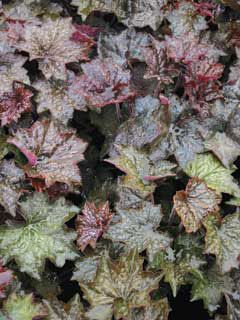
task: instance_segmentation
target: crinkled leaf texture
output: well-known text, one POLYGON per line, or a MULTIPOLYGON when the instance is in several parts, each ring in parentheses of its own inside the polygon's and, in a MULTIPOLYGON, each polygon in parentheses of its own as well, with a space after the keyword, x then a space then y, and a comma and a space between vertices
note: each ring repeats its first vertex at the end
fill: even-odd
POLYGON ((145 197, 152 193, 155 189, 153 182, 162 178, 174 176, 175 174, 172 170, 177 166, 169 161, 161 161, 156 165, 149 159, 147 154, 134 148, 130 146, 125 146, 115 145, 119 153, 119 156, 105 160, 106 161, 114 165, 127 175, 121 178, 121 184, 126 187, 132 190, 135 190, 144 197, 145 197))
POLYGON ((167 298, 164 298, 164 299, 153 301, 152 301, 150 306, 142 310, 136 310, 133 312, 132 319, 135 320, 151 320, 168 320, 168 317, 171 310, 169 306, 167 298))
POLYGON ((11 92, 7 92, 3 93, 0 97, 0 115, 1 125, 3 126, 10 123, 14 121, 17 122, 23 112, 30 111, 32 107, 31 98, 34 94, 22 84, 18 82, 14 81, 13 84, 13 88, 11 92))
POLYGON ((13 160, 3 160, 0 164, 0 203, 4 208, 7 212, 8 212, 13 216, 15 216, 17 204, 19 198, 22 192, 21 187, 21 183, 24 179, 24 172, 14 164, 13 160))
POLYGON ((72 86, 71 91, 73 95, 80 95, 85 101, 86 105, 92 108, 98 108, 113 104, 118 104, 130 99, 134 98, 136 94, 130 85, 131 75, 129 71, 124 69, 109 58, 104 59, 100 59, 96 58, 90 62, 81 65, 83 73, 79 78, 72 86))
POLYGON ((20 202, 20 208, 26 223, 16 223, 12 222, 10 225, 1 225, 0 232, 0 252, 3 257, 4 264, 14 259, 22 272, 27 272, 32 278, 40 279, 40 275, 44 269, 45 259, 48 259, 59 267, 62 267, 67 259, 73 260, 79 257, 74 248, 73 242, 76 237, 75 232, 66 230, 64 223, 73 217, 79 210, 76 206, 68 205, 63 197, 54 202, 50 202, 45 194, 35 193, 33 197, 29 198, 24 202, 20 202))
POLYGON ((7 320, 27 320, 40 319, 45 318, 47 314, 46 311, 42 305, 38 303, 38 304, 33 302, 33 296, 32 294, 24 295, 19 295, 13 294, 8 297, 8 298, 6 302, 4 303, 3 308, 3 313, 7 316, 7 320))
POLYGON ((202 226, 202 221, 208 214, 219 211, 219 206, 218 206, 221 201, 221 197, 213 190, 207 187, 206 183, 202 180, 198 178, 194 177, 189 181, 185 191, 178 191, 174 197, 174 207, 182 222, 187 232, 195 232, 202 226))
POLYGON ((147 250, 148 257, 150 262, 154 259, 155 254, 161 250, 165 251, 169 248, 172 240, 167 233, 156 231, 160 224, 161 218, 162 220, 161 206, 157 205, 152 205, 150 202, 144 201, 141 206, 137 208, 133 208, 125 209, 118 208, 117 212, 119 216, 120 220, 118 223, 110 225, 108 230, 103 237, 109 239, 116 243, 116 241, 125 243, 128 247, 132 249, 137 248, 138 252, 143 252, 141 251, 147 250))
POLYGON ((98 239, 107 229, 111 221, 113 214, 110 210, 108 201, 105 203, 96 207, 94 203, 86 202, 83 210, 82 215, 78 215, 76 219, 76 228, 78 236, 77 239, 77 245, 80 250, 84 251, 87 245, 93 246, 91 248, 96 248, 96 243, 98 239))
MULTIPOLYGON (((96 277, 92 283, 88 284, 80 284, 82 290, 83 290, 85 299, 87 299, 93 309, 98 310, 102 306, 106 306, 110 312, 107 319, 111 319, 112 313, 117 320, 129 317, 133 308, 149 307, 150 303, 150 292, 158 287, 158 283, 161 277, 157 274, 153 274, 149 272, 145 272, 142 268, 143 260, 138 254, 137 250, 133 250, 122 256, 117 260, 113 261, 105 256, 102 257, 97 273, 96 277)), ((98 318, 94 317, 93 319, 102 319, 100 314, 98 318)))
POLYGON ((30 84, 29 78, 27 74, 27 70, 23 68, 23 66, 27 59, 26 58, 19 55, 9 54, 5 57, 0 59, 0 75, 1 79, 0 86, 0 93, 2 94, 5 92, 11 92, 13 83, 13 81, 18 81, 26 84, 30 84))
POLYGON ((163 19, 163 15, 162 11, 163 7, 168 2, 165 0, 123 0, 117 1, 113 0, 107 1, 109 0, 72 0, 71 4, 78 7, 78 13, 85 19, 93 11, 99 11, 111 13, 115 13, 121 22, 129 26, 133 26, 141 28, 146 26, 150 26, 155 30, 159 27, 163 19))
POLYGON ((76 62, 80 60, 87 60, 86 47, 70 40, 71 37, 74 30, 72 23, 71 18, 60 18, 56 20, 48 20, 39 26, 35 25, 27 25, 24 30, 24 40, 22 43, 20 48, 24 51, 28 52, 31 60, 37 59, 39 63, 39 68, 47 79, 51 78, 53 76, 59 79, 65 80, 67 76, 66 69, 66 64, 72 62, 76 62))
POLYGON ((204 222, 204 225, 206 229, 206 235, 205 239, 206 245, 206 253, 213 254, 216 256, 217 263, 222 273, 228 272, 233 268, 238 268, 240 263, 239 259, 240 253, 239 247, 240 248, 240 213, 234 213, 236 214, 227 215, 222 221, 220 226, 218 226, 218 219, 215 215, 208 216, 204 222))
POLYGON ((206 153, 204 154, 200 154, 196 155, 194 160, 188 163, 184 170, 189 176, 193 177, 197 177, 205 181, 208 187, 213 189, 220 193, 222 192, 238 196, 240 195, 240 191, 239 187, 235 181, 231 174, 235 171, 235 167, 228 169, 224 167, 221 163, 215 156, 210 153, 206 153))
POLYGON ((67 81, 56 79, 52 79, 48 81, 40 80, 36 81, 33 85, 38 91, 36 102, 38 103, 37 108, 38 114, 48 110, 50 111, 53 118, 64 124, 67 124, 68 120, 72 118, 74 110, 85 110, 85 103, 83 99, 79 96, 73 96, 71 86, 76 80, 76 76, 72 73, 68 72, 68 76, 67 81))
POLYGON ((28 164, 22 167, 23 169, 29 177, 43 179, 47 187, 49 187, 56 182, 60 182, 65 183, 70 186, 81 184, 81 178, 79 169, 77 163, 84 159, 83 154, 87 147, 87 143, 75 136, 75 131, 69 128, 67 128, 56 122, 48 120, 36 121, 30 129, 19 129, 16 133, 14 137, 8 139, 8 142, 16 146, 28 159, 28 164))

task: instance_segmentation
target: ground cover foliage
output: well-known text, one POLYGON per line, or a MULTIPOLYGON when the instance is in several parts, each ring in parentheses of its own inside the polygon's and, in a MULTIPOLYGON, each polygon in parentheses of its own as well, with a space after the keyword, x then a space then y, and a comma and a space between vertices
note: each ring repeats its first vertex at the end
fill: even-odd
POLYGON ((41 0, 1 1, 0 10, 0 281, 0 320, 146 320, 189 319, 240 320, 240 315, 240 157, 240 1, 236 0, 41 0))

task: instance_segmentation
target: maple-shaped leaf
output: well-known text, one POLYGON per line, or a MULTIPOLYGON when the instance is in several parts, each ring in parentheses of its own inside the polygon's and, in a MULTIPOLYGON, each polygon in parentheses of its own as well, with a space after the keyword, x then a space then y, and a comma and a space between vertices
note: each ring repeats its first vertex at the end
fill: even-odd
POLYGON ((150 45, 150 36, 146 33, 136 31, 135 28, 129 28, 117 35, 109 33, 101 33, 99 37, 98 44, 98 54, 101 59, 106 58, 112 58, 114 62, 120 65, 125 66, 132 61, 138 61, 145 62, 145 57, 144 53, 146 48, 150 45))
POLYGON ((142 202, 142 204, 138 209, 133 208, 127 209, 118 209, 118 213, 120 221, 115 224, 110 225, 108 231, 104 234, 104 238, 110 239, 114 242, 123 242, 131 249, 137 248, 138 252, 146 250, 150 261, 154 259, 155 254, 161 250, 166 251, 169 247, 172 240, 167 233, 160 232, 156 231, 160 224, 162 217, 161 206, 157 205, 155 206, 148 202, 142 202))
POLYGON ((23 181, 25 176, 23 171, 15 165, 13 160, 3 160, 0 164, 0 203, 5 209, 8 212, 13 216, 15 216, 16 209, 18 200, 22 192, 21 187, 21 181, 23 181))
POLYGON ((96 207, 94 203, 86 202, 83 210, 82 215, 78 215, 76 219, 76 228, 78 236, 77 239, 77 245, 80 250, 84 251, 87 245, 89 245, 93 248, 97 247, 96 246, 96 242, 101 235, 107 230, 112 218, 113 214, 110 210, 108 201, 105 203, 96 207))
POLYGON ((170 27, 174 36, 181 37, 190 32, 197 36, 201 33, 200 32, 208 28, 207 21, 206 23, 205 17, 202 16, 198 14, 196 8, 192 2, 183 0, 179 4, 174 10, 170 11, 170 12, 167 17, 170 23, 170 27))
POLYGON ((0 59, 0 75, 1 79, 0 88, 0 92, 1 96, 4 92, 11 92, 13 84, 13 81, 16 81, 21 82, 26 84, 30 84, 30 82, 27 74, 27 70, 23 68, 24 63, 26 62, 27 58, 17 55, 9 54, 8 56, 0 59))
POLYGON ((24 51, 28 52, 31 60, 37 59, 39 63, 39 68, 47 79, 51 78, 52 76, 64 80, 66 79, 66 64, 72 62, 76 62, 80 60, 87 60, 86 47, 70 40, 74 29, 72 25, 71 18, 60 18, 56 20, 48 20, 43 22, 41 26, 31 25, 27 25, 24 29, 24 40, 20 47, 24 51))
POLYGON ((221 201, 221 197, 213 190, 209 188, 204 181, 198 178, 194 177, 188 181, 188 183, 185 191, 177 191, 174 197, 174 207, 182 222, 185 228, 187 233, 195 232, 201 227, 202 221, 208 214, 220 211, 218 206, 221 201))
POLYGON ((197 154, 194 160, 188 163, 184 170, 189 176, 193 177, 197 177, 205 181, 208 187, 213 189, 220 193, 222 192, 238 196, 240 195, 240 191, 239 187, 231 175, 235 171, 235 167, 228 169, 224 167, 221 163, 215 156, 210 153, 206 153, 204 154, 197 154))
POLYGON ((131 76, 130 71, 124 69, 120 66, 115 63, 112 59, 108 58, 101 60, 97 58, 90 62, 81 65, 83 73, 79 78, 74 84, 71 89, 74 95, 79 95, 86 100, 86 104, 90 107, 102 107, 113 104, 118 104, 126 100, 133 98, 136 94, 130 85, 131 76))
POLYGON ((80 300, 80 296, 77 294, 66 304, 64 304, 57 299, 57 298, 50 300, 43 300, 44 305, 46 308, 48 315, 46 319, 47 320, 82 320, 86 319, 83 315, 84 313, 82 304, 80 300))
POLYGON ((60 198, 54 202, 49 202, 46 194, 36 193, 30 198, 20 203, 20 207, 22 215, 25 219, 25 223, 12 223, 9 225, 2 225, 0 229, 0 252, 3 257, 3 263, 14 259, 18 265, 21 272, 27 272, 32 278, 40 279, 40 275, 44 268, 45 259, 48 259, 59 267, 62 267, 67 259, 74 260, 78 255, 74 249, 73 242, 76 237, 75 232, 69 231, 64 227, 64 223, 72 218, 79 210, 76 206, 72 206, 67 204, 64 198, 60 198))
POLYGON ((4 298, 5 296, 5 288, 10 284, 13 279, 13 275, 12 271, 2 266, 1 261, 0 264, 0 298, 4 298))
POLYGON ((234 283, 229 274, 224 275, 220 273, 219 268, 215 265, 201 275, 203 277, 197 277, 197 276, 193 278, 193 284, 191 292, 192 297, 191 301, 195 301, 201 299, 203 300, 205 308, 212 312, 216 311, 220 305, 224 295, 226 293, 233 291, 234 283))
POLYGON ((119 154, 116 158, 104 160, 114 165, 126 174, 125 176, 121 178, 121 184, 126 187, 137 191, 145 197, 150 194, 154 191, 155 187, 152 182, 167 177, 173 176, 175 175, 172 170, 177 166, 169 161, 162 161, 156 165, 148 158, 147 154, 132 147, 116 145, 119 154))
POLYGON ((229 169, 232 167, 233 163, 237 158, 240 154, 240 145, 236 142, 226 135, 226 133, 217 132, 216 134, 209 139, 205 141, 204 146, 205 144, 205 148, 213 152, 217 158, 221 161, 224 166, 229 169))
POLYGON ((171 287, 172 291, 174 297, 176 297, 178 290, 181 285, 186 285, 187 283, 191 283, 190 275, 195 276, 201 277, 201 272, 200 267, 204 265, 205 261, 200 257, 193 253, 184 255, 179 251, 175 256, 169 255, 163 252, 159 252, 152 264, 150 264, 150 267, 156 270, 160 270, 162 275, 164 276, 164 281, 168 283, 171 287))
POLYGON ((79 110, 85 110, 85 104, 84 100, 76 96, 72 96, 72 91, 70 87, 76 77, 68 72, 68 77, 67 81, 56 79, 51 79, 47 81, 39 80, 32 85, 38 90, 36 101, 38 103, 37 108, 38 114, 48 110, 52 113, 53 118, 58 120, 64 124, 67 124, 68 120, 72 118, 73 116, 74 109, 79 110))
POLYGON ((78 12, 82 17, 85 20, 88 15, 93 11, 100 11, 110 13, 114 13, 119 19, 123 23, 128 26, 133 26, 141 28, 148 26, 155 30, 159 27, 164 17, 162 8, 167 4, 167 0, 121 0, 117 2, 113 0, 101 0, 97 1, 91 0, 72 0, 71 4, 78 7, 78 12))
POLYGON ((240 239, 239 235, 240 231, 240 213, 233 213, 235 214, 228 215, 223 219, 220 225, 217 217, 213 215, 207 217, 203 223, 206 229, 205 244, 205 249, 206 253, 215 255, 216 257, 217 263, 222 273, 228 272, 233 268, 238 268, 240 263, 239 259, 240 253, 240 239))
POLYGON ((75 136, 75 131, 62 126, 56 122, 48 120, 36 121, 30 129, 19 129, 16 133, 14 137, 8 139, 8 142, 16 146, 28 159, 28 164, 23 166, 24 170, 29 177, 43 179, 48 188, 56 182, 60 182, 68 184, 69 186, 81 184, 81 177, 77 163, 84 159, 83 154, 87 147, 87 143, 75 136))
POLYGON ((1 125, 3 126, 8 124, 14 121, 16 122, 20 117, 23 112, 30 111, 32 106, 31 99, 33 95, 33 93, 22 84, 18 82, 14 81, 13 84, 13 88, 11 92, 7 92, 3 93, 0 97, 0 115, 1 125))
POLYGON ((24 295, 18 295, 14 293, 12 293, 4 303, 3 308, 3 312, 6 317, 7 320, 29 320, 46 318, 47 314, 45 309, 42 304, 38 303, 34 303, 32 294, 24 295))
POLYGON ((150 306, 147 307, 141 310, 136 310, 134 311, 132 316, 132 320, 145 320, 149 319, 154 320, 168 320, 169 314, 171 310, 169 306, 169 304, 167 298, 164 298, 164 299, 153 301, 152 300, 150 306))
MULTIPOLYGON (((159 274, 155 274, 143 271, 143 259, 138 254, 137 250, 133 250, 117 259, 113 261, 105 256, 102 257, 97 273, 96 277, 92 283, 88 284, 79 284, 84 293, 84 297, 90 304, 92 308, 94 308, 105 305, 106 307, 110 308, 111 312, 117 320, 124 318, 128 319, 132 309, 137 308, 146 307, 150 305, 150 292, 158 287, 158 283, 161 277, 159 274)), ((96 320, 100 318, 92 318, 96 320)))

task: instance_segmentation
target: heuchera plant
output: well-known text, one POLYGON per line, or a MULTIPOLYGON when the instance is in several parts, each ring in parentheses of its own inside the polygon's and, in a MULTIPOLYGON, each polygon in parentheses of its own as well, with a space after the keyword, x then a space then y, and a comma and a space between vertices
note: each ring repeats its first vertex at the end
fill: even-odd
POLYGON ((240 314, 240 112, 240 1, 236 0, 49 0, 0 0, 0 320, 175 320, 182 319, 223 320, 240 320, 240 314))

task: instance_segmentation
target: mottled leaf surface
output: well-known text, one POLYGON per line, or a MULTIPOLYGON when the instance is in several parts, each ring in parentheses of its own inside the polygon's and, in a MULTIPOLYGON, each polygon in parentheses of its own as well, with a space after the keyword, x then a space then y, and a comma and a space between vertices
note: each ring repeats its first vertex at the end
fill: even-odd
POLYGON ((207 187, 206 183, 198 178, 191 178, 188 183, 185 191, 178 191, 174 197, 174 207, 182 222, 187 232, 196 232, 200 228, 202 224, 202 220, 210 213, 214 213, 219 211, 219 206, 218 206, 221 201, 221 197, 213 190, 207 187))
POLYGON ((76 206, 72 206, 67 204, 64 198, 60 198, 54 202, 49 202, 46 195, 38 193, 34 193, 33 197, 29 198, 24 202, 20 203, 21 212, 25 220, 25 224, 13 223, 10 225, 1 225, 0 236, 0 252, 3 257, 4 263, 14 259, 22 272, 27 272, 32 278, 40 279, 40 274, 44 269, 45 259, 47 258, 61 268, 67 259, 72 260, 76 259, 78 255, 74 249, 73 242, 76 237, 75 232, 69 231, 65 228, 64 223, 73 217, 79 210, 76 206))
POLYGON ((81 177, 77 163, 84 159, 83 153, 87 147, 87 143, 75 136, 74 130, 63 127, 57 122, 45 120, 35 122, 31 128, 27 129, 19 129, 13 138, 9 138, 8 142, 16 146, 27 158, 29 163, 22 167, 28 176, 34 178, 39 178, 44 180, 47 187, 49 187, 56 182, 62 182, 68 184, 69 186, 81 184, 81 177))

